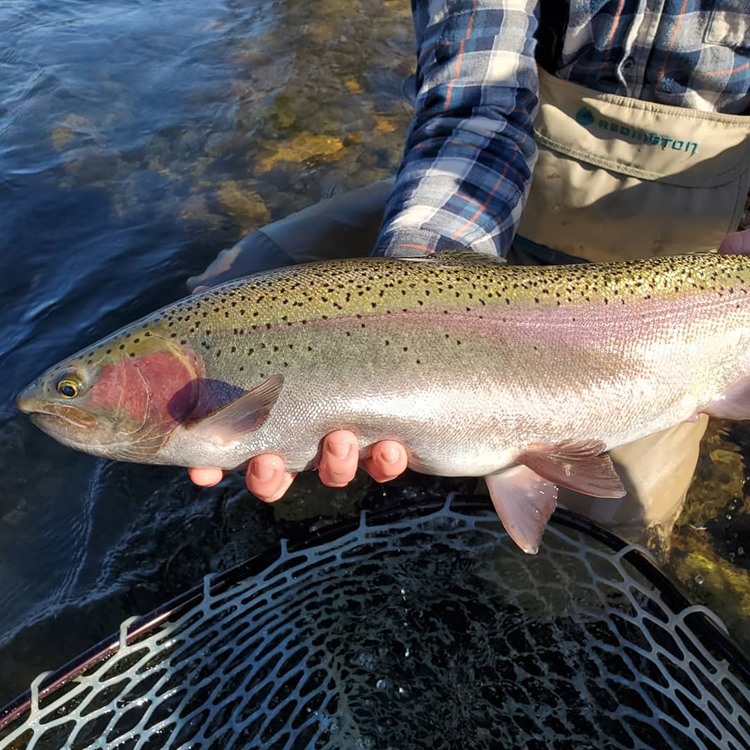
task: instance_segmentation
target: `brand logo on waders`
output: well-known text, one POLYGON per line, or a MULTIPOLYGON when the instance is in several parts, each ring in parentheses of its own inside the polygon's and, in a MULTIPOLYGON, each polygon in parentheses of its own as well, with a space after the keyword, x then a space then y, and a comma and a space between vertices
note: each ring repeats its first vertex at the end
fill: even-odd
POLYGON ((594 116, 592 112, 587 107, 583 107, 576 113, 575 118, 578 123, 586 127, 592 125, 594 121, 594 116))
POLYGON ((574 116, 577 123, 589 129, 604 130, 610 133, 615 133, 634 142, 639 142, 653 146, 661 146, 662 150, 669 148, 676 151, 683 151, 690 155, 696 154, 699 146, 697 142, 665 136, 606 119, 600 116, 596 116, 588 107, 581 107, 574 116))

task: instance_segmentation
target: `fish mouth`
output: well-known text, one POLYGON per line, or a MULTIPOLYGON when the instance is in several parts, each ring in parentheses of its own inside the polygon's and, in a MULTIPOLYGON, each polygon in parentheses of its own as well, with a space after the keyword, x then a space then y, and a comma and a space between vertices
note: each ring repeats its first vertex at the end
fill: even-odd
POLYGON ((71 406, 46 403, 32 396, 27 396, 22 393, 17 400, 16 405, 19 410, 30 415, 34 422, 41 425, 50 424, 66 424, 81 429, 90 429, 96 425, 96 417, 71 406))

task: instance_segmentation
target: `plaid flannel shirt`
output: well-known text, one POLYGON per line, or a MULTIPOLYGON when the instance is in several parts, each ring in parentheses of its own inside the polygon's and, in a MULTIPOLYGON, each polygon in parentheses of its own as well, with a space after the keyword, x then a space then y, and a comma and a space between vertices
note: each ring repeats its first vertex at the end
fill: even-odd
MULTIPOLYGON (((538 84, 534 37, 540 22, 539 0, 412 0, 417 44, 417 103, 403 161, 387 208, 375 254, 396 254, 417 250, 442 250, 458 245, 483 253, 505 255, 510 247, 525 200, 536 156, 533 129, 538 84)), ((745 7, 747 0, 570 0, 568 25, 552 72, 556 75, 596 90, 677 106, 736 114, 750 113, 750 13, 745 7)))

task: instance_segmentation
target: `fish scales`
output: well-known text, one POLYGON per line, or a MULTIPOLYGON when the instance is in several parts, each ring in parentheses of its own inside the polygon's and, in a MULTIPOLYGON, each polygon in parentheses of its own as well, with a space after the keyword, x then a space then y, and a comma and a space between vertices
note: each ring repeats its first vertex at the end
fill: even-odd
POLYGON ((411 468, 440 475, 496 475, 515 465, 528 453, 550 445, 582 465, 603 451, 677 424, 718 401, 725 412, 727 392, 733 405, 750 368, 750 259, 744 256, 690 255, 611 264, 516 268, 482 256, 467 254, 403 260, 372 258, 319 263, 272 271, 218 287, 164 308, 50 369, 22 396, 20 403, 54 436, 81 450, 126 460, 231 469, 264 452, 280 453, 290 471, 314 465, 320 439, 332 429, 347 428, 358 434, 361 450, 384 438, 399 439, 408 449, 411 468), (69 400, 55 392, 65 375, 81 380, 81 393, 69 400), (99 383, 102 373, 131 397, 107 400, 99 383), (73 430, 70 415, 82 422, 97 421, 97 429, 73 430), (114 410, 118 427, 101 427, 114 410))

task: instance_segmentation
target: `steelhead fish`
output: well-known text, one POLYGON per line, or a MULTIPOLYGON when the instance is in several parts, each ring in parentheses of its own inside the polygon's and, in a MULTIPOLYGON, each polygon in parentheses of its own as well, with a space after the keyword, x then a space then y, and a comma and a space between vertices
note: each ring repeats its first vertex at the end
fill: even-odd
POLYGON ((555 507, 558 484, 597 497, 622 497, 625 492, 606 451, 704 413, 738 419, 750 418, 750 256, 705 254, 606 264, 516 268, 473 253, 405 260, 373 258, 316 263, 266 272, 217 287, 163 308, 49 369, 20 395, 17 405, 41 428, 66 445, 99 456, 134 462, 234 469, 264 451, 281 454, 291 472, 314 466, 321 438, 341 427, 356 432, 363 455, 375 440, 397 439, 407 447, 410 468, 429 474, 485 477, 497 512, 512 538, 527 552, 536 553, 545 525, 555 507))

